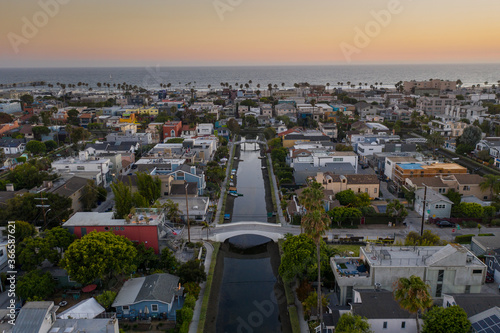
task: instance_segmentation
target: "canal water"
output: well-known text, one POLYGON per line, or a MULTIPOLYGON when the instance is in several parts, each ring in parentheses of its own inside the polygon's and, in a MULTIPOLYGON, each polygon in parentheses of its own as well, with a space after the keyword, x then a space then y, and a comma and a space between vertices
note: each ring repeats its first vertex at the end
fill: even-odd
MULTIPOLYGON (((268 333, 291 332, 291 328, 287 308, 286 298, 281 280, 278 275, 280 260, 278 245, 268 238, 255 235, 242 235, 230 238, 221 245, 217 259, 210 298, 210 306, 208 310, 204 332, 245 333, 268 333)), ((242 197, 234 198, 233 215, 232 222, 250 221, 267 222, 266 193, 259 150, 245 150, 242 144, 238 165, 236 184, 238 193, 243 193, 242 197)))

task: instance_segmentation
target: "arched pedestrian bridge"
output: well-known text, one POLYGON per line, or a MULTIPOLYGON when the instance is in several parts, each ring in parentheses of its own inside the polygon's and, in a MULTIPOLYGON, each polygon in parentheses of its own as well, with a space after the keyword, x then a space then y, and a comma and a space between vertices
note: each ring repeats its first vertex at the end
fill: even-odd
POLYGON ((211 240, 219 242, 223 242, 227 239, 235 236, 246 235, 257 235, 266 237, 271 239, 276 242, 280 239, 284 238, 286 229, 282 228, 280 224, 274 224, 262 222, 231 222, 233 223, 215 225, 217 226, 212 230, 210 238, 211 240))
POLYGON ((267 146, 267 142, 254 139, 250 140, 238 141, 232 143, 236 145, 238 144, 247 143, 255 143, 262 144, 266 146, 267 146))

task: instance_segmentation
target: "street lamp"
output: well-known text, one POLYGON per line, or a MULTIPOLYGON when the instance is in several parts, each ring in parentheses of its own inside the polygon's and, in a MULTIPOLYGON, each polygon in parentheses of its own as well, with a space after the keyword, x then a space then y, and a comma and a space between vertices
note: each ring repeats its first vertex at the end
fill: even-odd
POLYGON ((187 219, 188 233, 188 242, 190 242, 190 223, 189 219, 188 196, 188 183, 185 179, 185 189, 186 207, 186 215, 187 219))

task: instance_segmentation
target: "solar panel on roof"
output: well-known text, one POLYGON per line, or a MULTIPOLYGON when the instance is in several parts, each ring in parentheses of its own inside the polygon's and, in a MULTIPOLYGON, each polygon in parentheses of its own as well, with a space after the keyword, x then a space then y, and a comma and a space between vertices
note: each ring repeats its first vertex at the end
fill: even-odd
POLYGON ((500 319, 497 315, 493 315, 484 319, 472 324, 472 327, 476 333, 500 333, 500 319))

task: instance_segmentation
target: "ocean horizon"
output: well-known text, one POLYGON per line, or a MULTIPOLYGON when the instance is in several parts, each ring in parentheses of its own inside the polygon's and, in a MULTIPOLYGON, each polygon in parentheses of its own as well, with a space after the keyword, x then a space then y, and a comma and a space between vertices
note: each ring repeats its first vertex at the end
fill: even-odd
POLYGON ((251 87, 255 89, 257 84, 261 85, 261 90, 266 89, 268 84, 276 84, 281 88, 292 88, 294 83, 305 82, 312 84, 323 84, 330 83, 330 89, 337 87, 339 82, 343 82, 343 88, 350 82, 358 87, 360 82, 364 88, 376 83, 382 83, 381 87, 393 87, 398 81, 439 79, 448 80, 461 80, 464 86, 491 84, 497 84, 500 79, 500 63, 498 64, 383 64, 371 65, 367 64, 359 65, 286 65, 280 66, 272 65, 250 66, 190 66, 168 67, 149 66, 141 67, 60 67, 50 68, 46 67, 32 68, 0 68, 0 84, 6 84, 39 81, 55 84, 58 82, 68 84, 87 83, 94 88, 98 82, 114 84, 123 83, 140 86, 150 89, 160 89, 160 84, 166 84, 171 83, 172 88, 183 88, 191 81, 191 87, 198 89, 219 88, 221 82, 227 82, 235 88, 236 83, 245 85, 251 80, 251 87))

